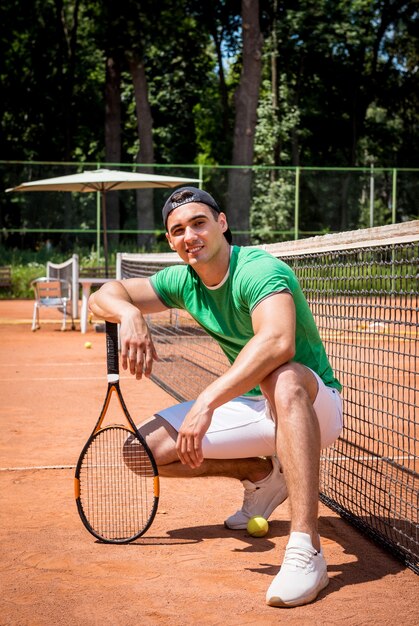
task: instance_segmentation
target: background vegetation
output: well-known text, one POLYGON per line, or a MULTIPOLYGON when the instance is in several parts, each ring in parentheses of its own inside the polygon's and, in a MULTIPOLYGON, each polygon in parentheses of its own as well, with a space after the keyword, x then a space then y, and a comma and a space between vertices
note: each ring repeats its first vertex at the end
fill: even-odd
MULTIPOLYGON (((418 35, 417 4, 408 0, 221 0, 120 0, 21 0, 18 7, 10 0, 0 4, 0 154, 3 189, 27 180, 69 173, 80 169, 74 164, 131 164, 143 170, 196 177, 197 171, 182 168, 182 164, 204 164, 204 184, 226 207, 232 229, 245 233, 235 239, 240 243, 255 241, 278 239, 277 231, 291 229, 294 187, 293 171, 284 167, 309 166, 410 168, 419 165, 418 88, 418 35), (58 165, 40 166, 36 162, 54 162, 58 165), (252 170, 251 166, 263 166, 271 169, 252 170)), ((94 227, 95 205, 91 198, 43 193, 41 204, 38 194, 0 195, 3 259, 17 248, 43 249, 49 240, 57 254, 86 244, 84 237, 70 238, 61 233, 13 234, 10 229, 27 227, 88 229, 94 227)), ((368 174, 350 171, 320 176, 314 173, 301 180, 304 198, 302 230, 343 229, 367 225, 368 174)), ((149 248, 159 243, 154 231, 162 227, 159 214, 162 194, 148 190, 128 195, 110 194, 108 205, 109 229, 139 229, 135 244, 149 248)), ((377 187, 376 208, 383 224, 391 218, 391 175, 384 172, 377 187)), ((412 194, 416 184, 410 178, 399 183, 398 219, 417 217, 416 204, 412 210, 412 194)), ((110 242, 113 249, 126 245, 123 235, 115 234, 110 242)))

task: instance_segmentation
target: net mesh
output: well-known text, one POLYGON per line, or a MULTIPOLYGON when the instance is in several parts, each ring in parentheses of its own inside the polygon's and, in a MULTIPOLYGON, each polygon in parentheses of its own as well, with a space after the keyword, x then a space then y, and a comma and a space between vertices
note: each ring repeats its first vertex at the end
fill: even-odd
MULTIPOLYGON (((343 384, 344 416, 344 432, 334 445, 322 451, 320 499, 419 573, 418 410, 419 357, 418 304, 419 221, 406 224, 264 246, 268 251, 288 263, 294 270, 310 305, 336 375, 343 384)), ((153 379, 180 401, 192 399, 228 366, 227 360, 217 345, 185 312, 174 310, 148 317, 161 361, 155 363, 153 379)), ((169 264, 181 262, 176 255, 134 255, 120 254, 119 259, 119 277, 148 276, 169 264)))

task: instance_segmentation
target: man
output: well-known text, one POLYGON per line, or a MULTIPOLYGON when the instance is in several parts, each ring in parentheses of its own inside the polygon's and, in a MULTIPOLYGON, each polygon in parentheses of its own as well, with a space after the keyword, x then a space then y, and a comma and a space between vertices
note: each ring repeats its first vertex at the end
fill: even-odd
MULTIPOLYGON (((321 549, 317 526, 320 450, 338 437, 342 427, 342 414, 339 382, 335 379, 313 318, 295 275, 285 263, 258 249, 232 246, 226 217, 210 194, 190 186, 173 192, 163 207, 163 219, 170 248, 185 261, 185 265, 168 267, 149 278, 109 282, 91 296, 90 307, 95 315, 120 324, 122 366, 138 378, 150 375, 153 361, 157 356, 144 316, 171 308, 185 308, 221 346, 232 365, 227 371, 202 391, 194 402, 182 403, 159 412, 140 428, 154 454, 162 476, 190 477, 201 476, 228 476, 241 480, 245 488, 242 508, 224 521, 230 529, 245 529, 249 518, 256 514, 266 518, 289 496, 291 508, 291 532, 281 569, 269 587, 265 600, 271 606, 296 606, 311 602, 328 583, 327 568, 321 549)), ((128 441, 126 459, 129 464, 129 445, 128 441)))

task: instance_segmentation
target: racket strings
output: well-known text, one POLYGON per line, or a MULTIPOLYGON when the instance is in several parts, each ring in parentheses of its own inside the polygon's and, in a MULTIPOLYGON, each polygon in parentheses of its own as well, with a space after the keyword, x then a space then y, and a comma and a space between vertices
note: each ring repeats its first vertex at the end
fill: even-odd
POLYGON ((155 487, 153 466, 146 451, 139 441, 125 427, 113 426, 100 431, 94 438, 84 456, 80 470, 80 502, 85 515, 94 531, 106 540, 117 541, 127 540, 140 533, 148 524, 155 505, 155 487))

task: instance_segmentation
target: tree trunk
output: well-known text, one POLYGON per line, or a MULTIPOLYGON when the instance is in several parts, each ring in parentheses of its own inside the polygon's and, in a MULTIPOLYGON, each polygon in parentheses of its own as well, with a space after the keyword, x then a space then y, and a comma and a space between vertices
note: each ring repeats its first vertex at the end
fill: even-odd
MULTIPOLYGON (((119 64, 112 55, 109 55, 106 62, 105 105, 105 158, 107 163, 120 163, 121 159, 121 96, 120 92, 121 76, 120 68, 119 64)), ((109 230, 120 228, 120 217, 118 192, 108 192, 106 199, 106 212, 107 226, 109 230)), ((115 247, 119 242, 119 234, 114 234, 109 236, 109 240, 115 247)))
MULTIPOLYGON (((148 96, 148 88, 144 64, 142 60, 136 55, 128 59, 128 60, 134 88, 134 93, 136 105, 137 125, 139 140, 139 149, 137 157, 137 163, 154 164, 154 152, 152 131, 153 129, 153 121, 148 96)), ((136 195, 137 227, 140 230, 155 230, 153 194, 153 188, 149 189, 137 190, 136 195)), ((154 234, 150 233, 138 233, 137 238, 137 243, 139 247, 144 247, 150 249, 155 240, 154 234)), ((141 171, 145 173, 153 173, 154 167, 143 167, 141 171)))
MULTIPOLYGON (((273 113, 276 119, 279 114, 278 99, 279 92, 278 81, 278 52, 277 29, 278 0, 274 0, 273 5, 273 14, 271 38, 271 88, 273 113)), ((273 162, 275 166, 280 166, 281 144, 279 135, 276 139, 274 147, 273 162)), ((270 175, 271 182, 274 182, 277 178, 277 171, 272 168, 270 175)))
MULTIPOLYGON (((243 58, 240 82, 235 94, 235 123, 233 145, 232 165, 253 165, 254 142, 261 77, 263 37, 260 30, 259 17, 259 0, 242 0, 242 27, 243 39, 242 54, 243 58)), ((252 173, 249 169, 233 169, 229 172, 228 195, 227 203, 229 224, 233 230, 249 231, 250 223, 250 215, 252 173)), ((249 234, 236 234, 234 238, 235 243, 244 245, 250 242, 249 234)))
MULTIPOLYGON (((80 0, 75 0, 72 12, 72 22, 68 26, 62 0, 55 0, 57 30, 60 36, 60 51, 61 65, 59 69, 62 87, 62 113, 63 123, 62 134, 64 139, 63 144, 63 160, 67 162, 71 162, 73 156, 74 126, 75 128, 74 109, 74 97, 75 71, 77 59, 77 42, 79 18, 79 12, 80 0)), ((72 216, 74 213, 71 194, 65 194, 64 204, 65 208, 64 215, 64 228, 69 231, 72 228, 73 224, 72 216)), ((64 232, 63 239, 66 247, 70 247, 70 235, 64 232)))
POLYGON ((228 93, 223 64, 222 41, 222 35, 218 36, 217 26, 214 18, 211 20, 210 29, 211 35, 213 39, 216 51, 219 79, 219 89, 222 114, 222 124, 224 137, 228 137, 230 133, 229 112, 228 93))

